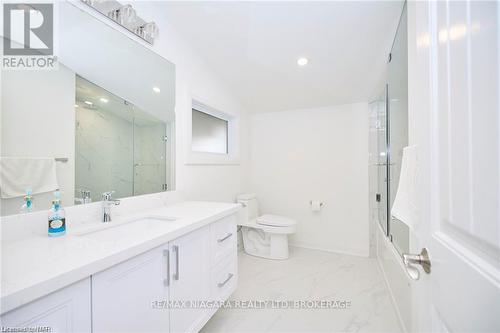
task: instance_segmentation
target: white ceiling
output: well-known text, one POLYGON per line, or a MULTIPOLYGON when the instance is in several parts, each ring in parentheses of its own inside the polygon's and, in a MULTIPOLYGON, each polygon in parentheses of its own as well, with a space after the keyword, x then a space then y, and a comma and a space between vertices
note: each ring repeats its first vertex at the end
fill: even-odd
POLYGON ((169 2, 165 4, 169 21, 177 32, 185 38, 213 71, 241 101, 249 111, 258 112, 317 107, 370 100, 382 87, 384 70, 403 4, 401 1, 270 2, 169 2), (297 66, 296 60, 302 56, 309 58, 309 64, 304 67, 297 66))

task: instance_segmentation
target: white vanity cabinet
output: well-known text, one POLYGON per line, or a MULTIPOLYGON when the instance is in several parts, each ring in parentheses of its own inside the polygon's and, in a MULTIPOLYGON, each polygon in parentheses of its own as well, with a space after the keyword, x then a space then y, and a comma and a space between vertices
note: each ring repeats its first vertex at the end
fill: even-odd
POLYGON ((174 306, 170 311, 170 333, 196 332, 199 331, 205 323, 207 318, 207 308, 193 306, 196 302, 210 300, 210 281, 209 277, 210 271, 209 230, 209 226, 196 230, 169 243, 170 253, 171 274, 170 289, 170 300, 174 306))
POLYGON ((91 287, 90 278, 87 278, 30 303, 6 313, 0 318, 2 328, 13 328, 11 327, 23 328, 48 327, 50 332, 65 333, 91 332, 91 287))
POLYGON ((198 332, 217 310, 208 306, 202 306, 202 302, 206 303, 212 301, 224 301, 234 292, 237 282, 237 256, 236 215, 231 215, 200 229, 179 238, 169 243, 170 253, 170 267, 171 274, 170 289, 170 300, 175 305, 181 305, 180 309, 176 307, 170 310, 170 333, 198 332))
POLYGON ((169 288, 167 284, 168 274, 168 244, 149 251, 92 276, 92 320, 93 332, 99 333, 104 332, 168 332, 169 324, 169 313, 167 308, 154 308, 155 302, 167 301, 169 288))
POLYGON ((216 310, 198 305, 212 301, 225 301, 236 287, 237 276, 236 251, 236 225, 235 216, 233 215, 188 233, 168 243, 92 276, 92 298, 93 332, 165 332, 176 333, 199 332, 216 310))
POLYGON ((210 299, 217 301, 222 301, 226 300, 236 288, 237 282, 237 237, 236 216, 232 215, 210 225, 210 250, 211 256, 210 285, 210 299))
POLYGON ((191 231, 165 244, 131 258, 95 274, 88 278, 4 314, 1 318, 2 327, 19 327, 48 326, 52 332, 92 332, 97 333, 122 332, 159 332, 182 333, 198 332, 217 310, 209 305, 215 301, 225 301, 236 288, 237 276, 236 215, 233 214, 200 228, 191 231))

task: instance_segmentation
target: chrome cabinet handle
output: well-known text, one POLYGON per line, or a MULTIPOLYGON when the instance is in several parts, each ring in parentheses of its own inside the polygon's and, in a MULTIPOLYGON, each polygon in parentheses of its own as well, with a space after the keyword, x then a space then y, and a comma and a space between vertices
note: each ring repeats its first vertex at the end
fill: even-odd
POLYGON ((406 272, 411 279, 415 281, 419 279, 420 275, 419 269, 413 265, 421 265, 425 273, 430 274, 431 270, 431 262, 426 248, 423 248, 420 254, 413 254, 403 253, 402 258, 406 271, 406 272))
POLYGON ((170 253, 168 249, 164 249, 163 251, 163 255, 166 259, 166 278, 164 278, 164 286, 169 286, 170 284, 170 253))
POLYGON ((229 233, 224 237, 222 238, 217 240, 218 243, 222 243, 223 242, 229 238, 233 235, 233 233, 229 233))
POLYGON ((176 268, 175 272, 173 276, 174 281, 175 280, 179 280, 179 247, 178 245, 174 245, 173 248, 174 253, 175 251, 176 268))
POLYGON ((216 285, 220 288, 221 288, 231 280, 234 275, 235 274, 229 273, 228 276, 223 282, 220 282, 216 285))

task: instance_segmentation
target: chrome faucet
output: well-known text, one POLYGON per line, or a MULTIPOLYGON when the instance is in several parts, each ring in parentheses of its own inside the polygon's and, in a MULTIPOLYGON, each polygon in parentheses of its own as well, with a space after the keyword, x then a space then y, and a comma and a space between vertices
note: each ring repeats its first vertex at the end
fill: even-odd
POLYGON ((112 194, 116 191, 110 191, 108 192, 104 192, 102 195, 102 222, 109 222, 112 220, 111 217, 111 204, 118 205, 120 204, 120 200, 118 200, 112 199, 112 194))

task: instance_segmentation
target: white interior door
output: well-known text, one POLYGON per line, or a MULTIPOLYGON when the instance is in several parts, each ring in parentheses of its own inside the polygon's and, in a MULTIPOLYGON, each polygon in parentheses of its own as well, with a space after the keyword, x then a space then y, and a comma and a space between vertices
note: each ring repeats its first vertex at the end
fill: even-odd
POLYGON ((432 266, 430 274, 421 273, 420 279, 414 283, 414 330, 425 332, 500 332, 500 221, 499 216, 500 198, 499 194, 500 146, 499 134, 500 56, 499 52, 500 10, 499 1, 426 1, 409 3, 410 123, 411 141, 419 145, 419 191, 420 221, 411 240, 411 251, 417 253, 425 246, 429 251, 432 266))

